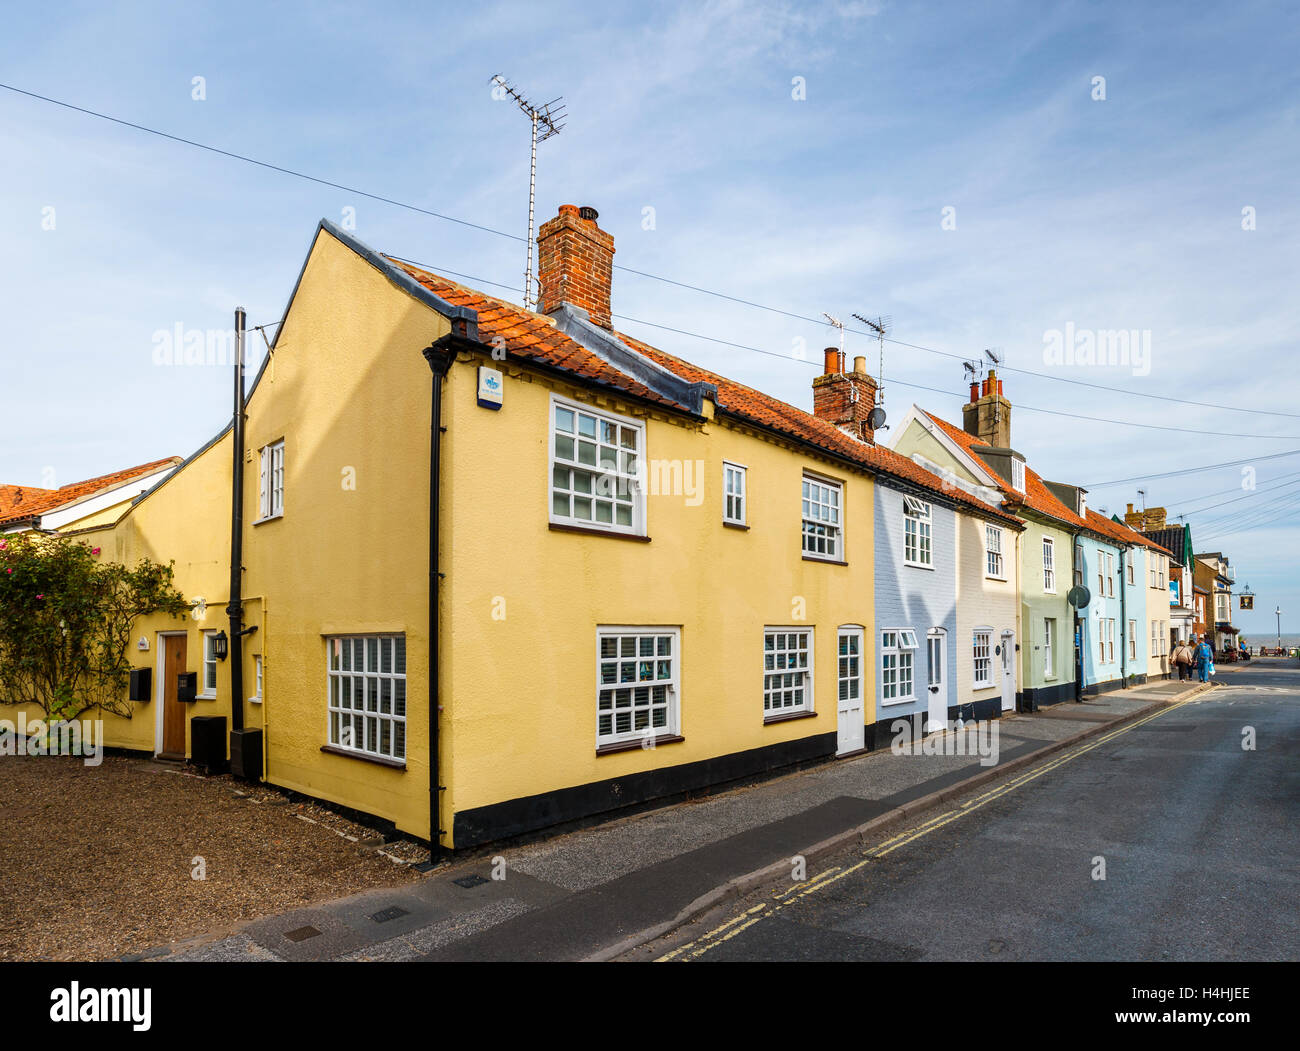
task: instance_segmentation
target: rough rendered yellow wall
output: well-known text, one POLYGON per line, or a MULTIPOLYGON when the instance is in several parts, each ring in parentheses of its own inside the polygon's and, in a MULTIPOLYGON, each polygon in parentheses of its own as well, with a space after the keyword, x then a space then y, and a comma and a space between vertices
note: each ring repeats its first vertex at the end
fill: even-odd
POLYGON ((251 726, 265 720, 266 776, 271 782, 381 816, 422 837, 428 834, 427 693, 428 484, 432 372, 420 351, 449 330, 447 321, 393 286, 378 270, 326 233, 320 233, 269 364, 248 403, 245 481, 246 520, 252 524, 259 513, 260 447, 280 439, 285 441, 285 510, 282 518, 248 526, 244 555, 246 616, 260 630, 245 640, 246 696, 252 694, 253 655, 264 659, 264 703, 245 707, 251 726), (326 635, 382 632, 406 635, 408 704, 405 771, 320 751, 327 742, 326 635))
POLYGON ((702 462, 700 503, 687 494, 647 496, 647 543, 554 531, 548 527, 549 404, 552 391, 623 415, 646 418, 645 410, 507 367, 504 408, 494 412, 475 405, 475 361, 458 361, 451 370, 446 398, 447 495, 452 511, 445 538, 444 733, 455 764, 449 774, 445 826, 455 811, 837 731, 835 638, 839 625, 856 624, 866 628, 864 722, 874 722, 872 479, 716 421, 703 425, 656 412, 647 417, 645 455, 654 460, 702 462), (598 625, 681 626, 681 744, 596 755, 596 631, 598 625), (763 626, 814 626, 814 717, 764 725, 763 717, 763 626), (805 466, 844 483, 847 567, 804 561, 800 544, 800 486, 805 466), (748 467, 748 532, 723 526, 722 460, 748 467))

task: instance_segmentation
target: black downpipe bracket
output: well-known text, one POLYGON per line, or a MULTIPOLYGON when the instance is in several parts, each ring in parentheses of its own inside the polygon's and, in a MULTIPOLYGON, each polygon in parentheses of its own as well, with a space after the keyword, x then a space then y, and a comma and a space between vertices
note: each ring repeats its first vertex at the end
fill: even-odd
POLYGON ((226 612, 229 617, 229 652, 231 687, 231 724, 232 734, 243 730, 243 676, 242 657, 243 639, 242 604, 242 559, 245 421, 245 399, 244 356, 246 316, 243 307, 237 307, 235 313, 236 353, 234 384, 234 405, 232 431, 233 458, 232 471, 232 507, 229 600, 226 612))

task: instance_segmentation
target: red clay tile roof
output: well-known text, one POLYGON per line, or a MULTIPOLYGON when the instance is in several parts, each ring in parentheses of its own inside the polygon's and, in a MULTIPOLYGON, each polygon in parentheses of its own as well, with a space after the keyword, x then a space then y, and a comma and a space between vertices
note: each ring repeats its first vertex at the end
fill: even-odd
MULTIPOLYGON (((813 445, 873 472, 888 474, 1019 526, 1020 520, 959 490, 945 487, 942 479, 888 449, 858 440, 833 425, 791 405, 696 366, 627 335, 614 332, 622 342, 689 382, 715 383, 721 408, 758 425, 813 445)), ((497 299, 389 256, 391 261, 426 288, 453 305, 470 307, 478 313, 479 339, 486 344, 499 337, 512 357, 560 369, 652 402, 681 407, 634 380, 559 330, 549 318, 497 299)))
POLYGON ((1106 534, 1122 544, 1144 546, 1158 551, 1167 555, 1173 555, 1167 549, 1144 535, 1123 524, 1089 509, 1087 513, 1089 525, 1098 531, 1106 534))
MULTIPOLYGON (((1088 528, 1087 523, 1053 494, 1041 477, 1026 464, 1025 473, 1026 490, 1023 496, 1025 506, 1039 513, 1078 528, 1088 528)), ((975 447, 984 444, 978 438, 925 410, 919 410, 997 480, 997 485, 1004 493, 1017 498, 1022 496, 1004 482, 995 470, 975 452, 975 447)))
POLYGON ((182 462, 180 457, 173 456, 67 485, 56 489, 48 489, 17 485, 0 485, 0 524, 18 521, 73 504, 121 485, 137 477, 150 474, 169 466, 175 466, 182 462))
MULTIPOLYGON (((1168 550, 1146 536, 1089 509, 1086 520, 1072 511, 1053 494, 1039 475, 1026 465, 1026 479, 1025 506, 1045 515, 1078 528, 1087 528, 1110 539, 1126 544, 1138 544, 1170 554, 1168 550)), ((1003 492, 1010 494, 1015 492, 974 450, 984 444, 978 438, 925 410, 920 410, 995 478, 1003 492)))
POLYGON ((482 293, 388 256, 393 264, 406 272, 417 282, 454 306, 469 307, 478 313, 479 340, 490 344, 499 336, 511 356, 524 360, 561 369, 581 378, 604 384, 645 400, 680 407, 612 366, 564 333, 547 317, 487 296, 482 293))
POLYGON ((941 494, 955 501, 1021 525, 1019 519, 945 483, 940 477, 928 471, 915 462, 884 447, 858 440, 832 424, 789 404, 676 357, 626 334, 617 333, 623 342, 690 382, 705 382, 717 385, 719 407, 750 421, 814 445, 859 464, 872 471, 888 474, 941 494))

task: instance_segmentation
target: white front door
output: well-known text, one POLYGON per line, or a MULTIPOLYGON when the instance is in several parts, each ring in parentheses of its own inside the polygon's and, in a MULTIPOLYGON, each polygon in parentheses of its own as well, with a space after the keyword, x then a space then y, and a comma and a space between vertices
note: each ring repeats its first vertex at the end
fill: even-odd
POLYGON ((947 716, 949 703, 946 670, 946 630, 939 628, 931 628, 927 635, 928 708, 926 730, 930 733, 947 729, 947 716))
POLYGON ((861 750, 865 745, 865 731, 863 711, 863 668, 864 632, 859 628, 843 628, 839 630, 837 654, 838 716, 837 756, 861 750))
POLYGON ((1015 706, 1015 636, 1013 631, 1004 631, 1001 636, 1001 708, 1003 712, 1013 710, 1015 706))

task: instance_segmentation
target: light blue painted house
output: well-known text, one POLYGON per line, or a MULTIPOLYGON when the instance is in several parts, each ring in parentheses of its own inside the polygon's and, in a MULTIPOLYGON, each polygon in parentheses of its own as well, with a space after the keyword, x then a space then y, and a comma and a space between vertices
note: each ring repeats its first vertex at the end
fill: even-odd
POLYGON ((957 512, 930 493, 897 487, 878 476, 874 500, 875 586, 876 721, 874 731, 877 747, 891 737, 890 726, 896 719, 920 715, 926 730, 945 728, 949 718, 958 715, 957 662, 961 646, 956 633, 957 563, 957 512))

